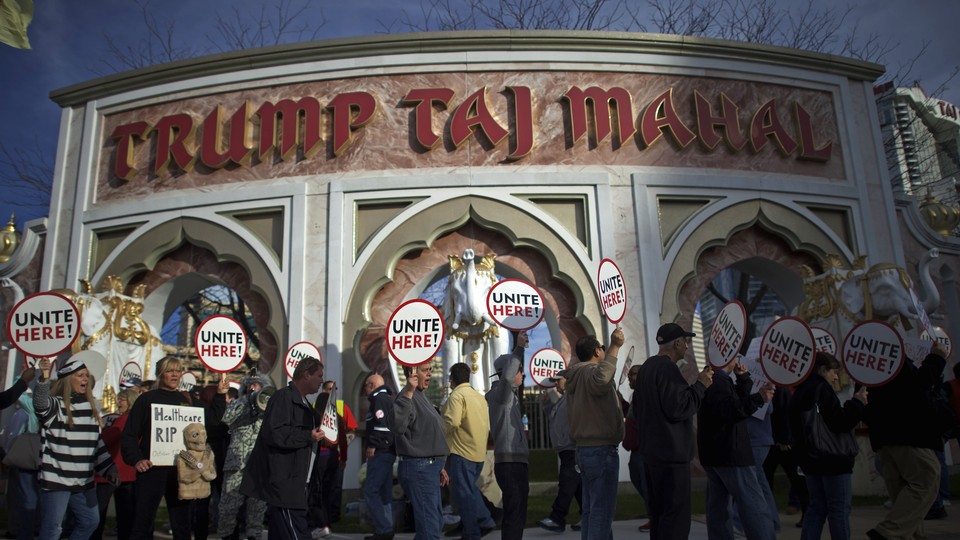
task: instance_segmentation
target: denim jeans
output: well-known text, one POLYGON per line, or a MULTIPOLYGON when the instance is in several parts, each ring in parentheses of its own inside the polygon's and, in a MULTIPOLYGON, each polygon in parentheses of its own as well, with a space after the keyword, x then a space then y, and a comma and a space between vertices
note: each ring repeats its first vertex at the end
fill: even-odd
POLYGON ((450 454, 447 460, 446 467, 450 480, 450 488, 451 494, 458 507, 463 529, 463 538, 470 540, 478 540, 481 536, 481 528, 495 528, 496 524, 484 502, 477 482, 483 466, 483 462, 472 462, 456 454, 450 454))
POLYGON ((380 534, 393 533, 392 492, 393 468, 396 456, 388 451, 378 449, 372 458, 367 461, 367 471, 363 489, 363 498, 367 508, 367 514, 375 533, 380 534))
POLYGON ((619 468, 618 446, 595 446, 587 447, 577 446, 577 463, 581 471, 582 492, 583 504, 581 538, 585 540, 612 540, 612 524, 616 508, 619 468))
MULTIPOLYGON (((767 505, 768 514, 772 519, 774 531, 779 533, 781 526, 776 501, 774 497, 763 466, 771 447, 769 446, 753 446, 752 448, 755 463, 754 467, 754 472, 757 477, 757 481, 767 505)), ((735 528, 743 530, 743 525, 741 521, 736 503, 732 501, 731 506, 731 514, 735 528)))
POLYGON ((87 540, 95 530, 99 522, 99 513, 98 502, 95 487, 79 492, 40 490, 41 527, 39 536, 40 540, 56 540, 60 538, 61 530, 61 524, 68 508, 75 518, 74 527, 69 537, 72 540, 87 540))
POLYGON ((852 474, 826 475, 818 475, 807 473, 805 477, 808 488, 810 500, 807 510, 803 515, 801 540, 815 540, 821 538, 824 522, 829 521, 830 536, 834 540, 847 540, 851 538, 850 520, 852 489, 852 474))
POLYGON ((753 466, 741 467, 704 467, 707 475, 706 518, 708 537, 712 540, 733 540, 734 534, 729 510, 731 498, 736 502, 746 538, 761 540, 773 540, 775 535, 767 504, 757 480, 757 474, 753 466))
POLYGON ((34 537, 36 517, 40 492, 38 480, 38 472, 34 470, 11 469, 16 476, 16 485, 19 495, 13 507, 13 511, 17 512, 18 523, 17 540, 32 540, 34 537))
POLYGON ((416 532, 413 540, 439 540, 443 524, 440 485, 440 474, 445 462, 444 457, 420 458, 401 456, 398 468, 398 474, 401 485, 413 508, 416 532))

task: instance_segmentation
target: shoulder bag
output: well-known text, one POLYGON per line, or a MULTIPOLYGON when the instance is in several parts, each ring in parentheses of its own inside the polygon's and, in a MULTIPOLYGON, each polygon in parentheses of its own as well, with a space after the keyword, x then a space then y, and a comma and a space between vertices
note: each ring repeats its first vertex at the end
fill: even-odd
POLYGON ((819 410, 819 406, 815 404, 813 408, 801 412, 801 417, 806 445, 806 453, 811 457, 816 459, 823 458, 854 458, 860 451, 852 431, 837 433, 831 430, 824 420, 819 410))
POLYGON ((24 432, 14 438, 11 442, 9 450, 3 460, 4 465, 22 470, 39 470, 41 463, 41 443, 39 433, 24 432))

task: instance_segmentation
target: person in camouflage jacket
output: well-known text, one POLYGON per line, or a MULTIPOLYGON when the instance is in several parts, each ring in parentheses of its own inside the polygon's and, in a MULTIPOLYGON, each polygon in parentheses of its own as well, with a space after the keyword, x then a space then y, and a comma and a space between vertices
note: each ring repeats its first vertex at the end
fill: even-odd
POLYGON ((225 476, 219 509, 218 538, 237 538, 237 517, 241 508, 245 503, 245 514, 246 529, 243 538, 262 538, 264 517, 267 506, 265 502, 242 495, 239 490, 243 476, 242 472, 252 451, 262 423, 263 411, 257 404, 257 392, 272 385, 267 377, 254 375, 244 379, 241 383, 241 395, 228 406, 222 421, 229 426, 230 441, 225 460, 224 469, 225 476))

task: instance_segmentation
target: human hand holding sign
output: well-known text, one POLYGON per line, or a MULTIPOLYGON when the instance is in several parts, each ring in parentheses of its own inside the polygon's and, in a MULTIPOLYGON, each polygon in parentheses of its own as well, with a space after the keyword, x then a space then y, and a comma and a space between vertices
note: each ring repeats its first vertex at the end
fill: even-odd
POLYGON ((526 329, 516 334, 515 343, 515 350, 525 349, 528 346, 529 340, 526 329))
POLYGON ((38 367, 41 373, 41 382, 48 380, 50 376, 51 366, 51 360, 48 358, 41 358, 38 363, 38 367))
POLYGON ((712 384, 713 374, 713 369, 709 364, 698 374, 698 381, 702 384, 708 389, 712 384))
POLYGON ((419 372, 415 367, 406 371, 407 382, 406 386, 402 389, 402 393, 408 398, 412 399, 414 393, 419 385, 419 372))
POLYGON ((311 431, 311 438, 313 442, 320 442, 324 439, 324 435, 322 430, 319 426, 311 431))
POLYGON ((775 386, 771 383, 767 381, 758 391, 759 395, 760 395, 764 402, 770 402, 772 399, 775 392, 775 386))
POLYGON ((864 386, 859 389, 855 393, 853 397, 859 401, 865 406, 868 402, 868 394, 867 387, 864 386))
POLYGON ((734 374, 737 376, 743 375, 748 373, 748 369, 740 362, 740 356, 735 361, 734 370, 734 374))

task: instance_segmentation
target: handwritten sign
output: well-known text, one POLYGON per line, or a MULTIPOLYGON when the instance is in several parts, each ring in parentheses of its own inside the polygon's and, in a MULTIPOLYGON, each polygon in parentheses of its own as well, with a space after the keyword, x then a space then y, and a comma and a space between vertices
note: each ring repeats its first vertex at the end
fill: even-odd
POLYGON ((413 299, 402 304, 392 313, 387 325, 386 333, 387 349, 393 359, 403 365, 413 367, 424 363, 432 359, 440 349, 444 338, 444 325, 442 316, 439 311, 433 304, 421 299, 413 299))
POLYGON ((555 377, 558 372, 565 369, 567 365, 565 360, 560 352, 551 348, 544 348, 539 350, 530 358, 529 369, 531 377, 536 384, 542 387, 552 387, 557 384, 549 379, 555 377))
POLYGON ((738 301, 730 301, 722 308, 714 323, 710 336, 708 358, 711 365, 716 368, 722 368, 728 365, 737 355, 743 342, 746 325, 746 314, 744 306, 738 301))
POLYGON ((12 344, 26 356, 39 357, 54 357, 70 348, 80 331, 80 316, 76 306, 65 296, 51 292, 44 292, 30 295, 19 302, 9 314, 6 323, 7 334, 12 344))
POLYGON ((194 388, 198 384, 198 380, 195 374, 188 371, 184 372, 180 379, 177 389, 182 392, 188 392, 194 388))
POLYGON ((903 365, 904 351, 903 341, 898 332, 890 325, 881 321, 870 320, 860 323, 850 331, 844 341, 840 359, 852 379, 865 386, 871 387, 885 384, 895 377, 903 365))
POLYGON ((625 282, 622 274, 617 265, 611 259, 605 258, 601 262, 598 269, 598 290, 600 295, 601 305, 608 320, 613 324, 617 324, 624 318, 626 310, 626 295, 625 282))
POLYGON ((296 343, 289 348, 284 359, 284 366, 287 376, 293 380, 293 374, 297 366, 302 359, 309 357, 313 357, 322 362, 322 358, 318 347, 311 343, 306 341, 296 343))
POLYGON ((816 351, 823 352, 836 356, 838 347, 836 338, 826 329, 819 327, 811 327, 811 330, 814 337, 816 351))
POLYGON ((216 315, 207 319, 198 327, 195 338, 195 344, 198 357, 205 366, 212 371, 221 373, 233 371, 240 365, 247 353, 248 341, 242 326, 233 318, 222 315, 216 315))
POLYGON ((183 433, 186 426, 192 423, 204 423, 204 410, 199 407, 192 407, 157 404, 152 404, 150 412, 150 430, 147 434, 150 438, 150 453, 149 460, 156 466, 173 466, 176 455, 185 448, 183 437, 183 433))
POLYGON ((125 389, 140 385, 143 381, 142 374, 142 368, 137 362, 128 362, 122 368, 118 378, 118 388, 125 389))
POLYGON ((498 282, 489 290, 486 301, 488 313, 493 319, 498 324, 510 330, 517 331, 527 330, 536 326, 545 316, 544 301, 538 289, 526 281, 515 279, 506 279, 498 282))
POLYGON ((913 288, 911 286, 910 291, 911 299, 921 326, 928 335, 932 335, 935 334, 934 328, 923 305, 913 288))
POLYGON ((925 331, 921 334, 920 338, 929 341, 936 341, 943 349, 946 356, 949 357, 952 350, 952 341, 951 339, 944 329, 938 326, 933 326, 934 335, 932 336, 925 331))
POLYGON ((792 317, 783 317, 770 326, 764 335, 760 347, 759 360, 764 373, 769 381, 781 386, 792 386, 800 383, 809 375, 813 368, 815 348, 813 335, 806 323, 799 319, 792 317))

